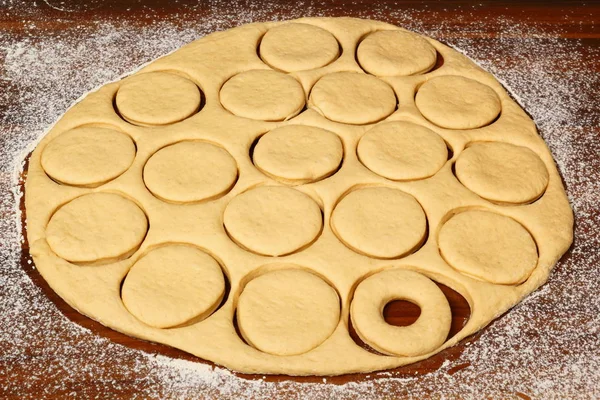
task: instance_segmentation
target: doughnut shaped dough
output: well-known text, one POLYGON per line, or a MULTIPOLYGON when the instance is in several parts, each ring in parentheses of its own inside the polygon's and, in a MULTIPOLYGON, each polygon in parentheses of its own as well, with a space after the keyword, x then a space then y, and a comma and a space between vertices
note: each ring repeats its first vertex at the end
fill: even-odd
POLYGON ((140 246, 147 232, 148 224, 145 214, 135 203, 117 194, 109 193, 91 193, 76 198, 58 209, 51 218, 46 229, 46 239, 51 249, 60 257, 68 261, 76 263, 106 263, 128 257, 140 246))
POLYGON ((430 279, 419 273, 413 271, 398 269, 389 269, 374 274, 360 283, 356 289, 351 305, 351 313, 352 323, 357 333, 362 340, 376 350, 384 354, 400 356, 417 356, 433 351, 444 343, 449 333, 452 320, 451 310, 448 302, 442 291, 430 279), (383 316, 384 307, 390 302, 396 300, 404 300, 412 302, 420 307, 421 313, 417 320, 411 325, 402 327, 394 326, 387 323, 383 316))
POLYGON ((342 199, 334 209, 331 219, 331 227, 338 238, 347 246, 355 251, 369 256, 388 259, 402 256, 412 251, 420 245, 424 239, 427 223, 425 214, 419 203, 410 195, 396 189, 381 187, 371 187, 352 191, 342 199))
POLYGON ((253 159, 255 166, 265 174, 284 183, 295 184, 302 184, 322 179, 334 173, 341 163, 343 155, 343 146, 339 137, 334 133, 321 128, 301 125, 289 125, 272 130, 260 138, 254 150, 253 159))
POLYGON ((200 321, 212 313, 219 306, 225 291, 225 282, 220 265, 209 255, 194 247, 187 245, 170 244, 150 251, 136 262, 130 270, 124 281, 121 294, 123 302, 130 313, 146 324, 158 328, 168 328, 200 321))
POLYGON ((236 243, 249 250, 262 255, 279 256, 294 252, 307 246, 315 239, 322 229, 322 218, 321 209, 308 195, 291 188, 275 186, 263 186, 248 190, 234 198, 228 205, 224 214, 224 224, 230 236, 236 243))
POLYGON ((462 212, 449 219, 441 228, 438 241, 441 254, 448 263, 458 271, 474 278, 498 284, 518 284, 524 281, 531 273, 536 266, 538 258, 536 244, 527 230, 520 224, 511 218, 487 211, 472 210, 462 212))
POLYGON ((419 110, 426 119, 441 127, 451 129, 472 129, 484 126, 492 122, 499 114, 501 110, 501 103, 499 97, 493 89, 486 85, 474 80, 460 76, 440 76, 425 82, 419 89, 415 98, 415 102, 419 110))
POLYGON ((260 46, 260 56, 266 63, 275 68, 287 72, 292 72, 320 68, 334 61, 339 56, 339 44, 333 35, 327 31, 316 26, 302 23, 288 23, 271 28, 263 37, 260 46))
POLYGON ((308 105, 332 121, 350 124, 366 124, 376 122, 385 118, 394 112, 396 105, 396 98, 392 89, 388 84, 373 76, 354 72, 336 72, 324 76, 315 84, 310 94, 308 105))
POLYGON ((422 126, 408 122, 399 121, 397 122, 389 122, 377 125, 366 133, 361 139, 357 148, 357 153, 360 160, 365 166, 375 173, 389 179, 398 181, 422 179, 432 176, 445 164, 448 154, 446 144, 442 138, 434 132, 422 126))
POLYGON ((411 32, 396 30, 381 30, 368 35, 360 44, 357 51, 357 58, 361 66, 366 72, 379 76, 403 76, 423 73, 429 71, 436 64, 437 54, 435 48, 424 38, 411 32))
POLYGON ((548 184, 549 178, 548 171, 543 161, 533 151, 528 148, 500 142, 482 142, 473 144, 465 149, 458 158, 455 165, 456 175, 460 182, 473 192, 486 199, 494 202, 518 204, 533 201, 542 195, 548 184))
POLYGON ((132 76, 125 79, 117 93, 115 101, 117 109, 123 118, 133 124, 145 126, 154 125, 167 125, 186 119, 198 111, 201 103, 201 92, 194 82, 181 76, 169 73, 159 72, 150 72, 132 76))
POLYGON ((90 126, 84 126, 67 131, 52 140, 44 149, 41 159, 41 163, 44 170, 52 179, 64 184, 78 186, 95 187, 107 182, 121 175, 131 166, 136 154, 135 144, 129 136, 113 129, 90 126))
POLYGON ((251 280, 244 288, 239 298, 237 308, 237 320, 240 331, 246 342, 263 352, 283 356, 295 355, 305 353, 319 346, 333 333, 340 320, 340 305, 338 293, 322 279, 311 273, 300 269, 283 269, 265 273, 251 280))
POLYGON ((234 76, 224 84, 220 92, 220 98, 222 106, 235 115, 255 120, 276 121, 286 120, 298 114, 303 108, 305 104, 305 96, 301 84, 293 77, 280 72, 269 70, 250 70, 234 76))
POLYGON ((183 141, 163 148, 150 157, 144 168, 143 175, 144 181, 148 189, 157 197, 166 201, 180 203, 195 202, 217 198, 229 191, 236 182, 238 172, 236 161, 227 151, 216 145, 200 141, 183 141))

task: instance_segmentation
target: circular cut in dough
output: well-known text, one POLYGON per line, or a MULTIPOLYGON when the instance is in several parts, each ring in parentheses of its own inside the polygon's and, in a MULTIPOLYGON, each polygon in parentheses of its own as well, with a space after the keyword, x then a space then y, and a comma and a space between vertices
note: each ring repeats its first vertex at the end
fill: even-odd
POLYGON ((351 315, 352 323, 357 333, 362 340, 376 350, 385 354, 399 356, 416 356, 432 352, 445 342, 451 327, 452 317, 450 306, 445 296, 433 281, 419 273, 407 270, 397 269, 389 269, 377 273, 367 278, 357 286, 351 305, 351 315), (384 307, 390 302, 396 300, 406 300, 419 306, 421 310, 420 316, 414 323, 408 326, 401 327, 390 325, 384 320, 383 313, 384 307))
POLYGON ((50 219, 46 229, 46 239, 52 251, 65 260, 77 263, 106 263, 129 257, 140 246, 147 232, 148 222, 144 212, 133 202, 117 194, 109 193, 91 193, 77 198, 59 208, 50 219))
POLYGON ((269 70, 250 70, 234 76, 225 83, 220 92, 220 100, 225 109, 238 116, 256 120, 275 121, 281 121, 286 120, 298 114, 303 108, 305 104, 305 96, 301 84, 291 76, 280 72, 269 70))
POLYGON ((309 97, 309 106, 319 112, 327 118, 333 121, 350 124, 363 124, 374 123, 387 117, 395 111, 397 101, 393 90, 388 84, 373 76, 355 72, 336 72, 323 76, 314 86, 309 97))
POLYGON ((423 73, 428 71, 435 65, 437 57, 436 49, 424 38, 411 32, 396 30, 385 30, 375 32, 367 36, 360 44, 357 51, 357 59, 361 66, 366 72, 379 76, 403 76, 423 73))
POLYGON ((263 352, 283 356, 295 355, 305 353, 317 347, 331 336, 339 322, 340 316, 340 305, 338 293, 323 280, 312 273, 299 269, 285 269, 268 272, 253 279, 245 286, 239 298, 237 309, 237 320, 239 329, 246 342, 263 352))
POLYGON ((168 328, 201 321, 211 314, 219 306, 225 291, 225 280, 220 266, 211 256, 192 246, 173 244, 152 250, 135 263, 124 280, 121 293, 123 303, 132 315, 146 324, 158 328, 168 328))
POLYGON ((478 279, 498 284, 517 284, 523 282, 531 273, 536 266, 538 258, 536 244, 527 230, 520 224, 511 218, 487 211, 472 210, 459 213, 446 222, 442 227, 439 233, 439 248, 444 259, 454 268, 460 272, 478 279))
POLYGON ((278 186, 261 186, 247 191, 232 199, 224 213, 224 226, 233 240, 243 247, 253 252, 264 255, 277 256, 289 254, 305 247, 312 243, 319 234, 322 228, 322 213, 318 205, 307 195, 294 189, 278 186))
POLYGON ((163 148, 150 157, 144 168, 143 177, 147 187, 157 198, 176 203, 183 203, 214 199, 223 195, 231 189, 236 181, 238 173, 236 161, 227 151, 220 147, 206 142, 196 141, 183 141, 163 148))
POLYGON ((201 92, 194 82, 181 76, 169 73, 159 72, 151 72, 134 75, 124 80, 116 95, 116 107, 123 118, 133 124, 145 126, 150 125, 162 125, 171 124, 186 119, 198 111, 201 103, 201 92))
POLYGON ((532 201, 540 197, 548 185, 549 175, 544 163, 533 151, 527 148, 506 143, 482 142, 473 144, 465 149, 458 158, 455 165, 456 175, 460 182, 473 192, 484 198, 494 202, 518 204, 532 201))
POLYGON ((399 190, 381 187, 371 187, 352 191, 342 199, 334 209, 331 219, 331 227, 338 238, 347 246, 355 251, 369 256, 388 259, 400 257, 414 251, 424 240, 427 227, 427 223, 425 214, 419 203, 410 195, 399 190))
POLYGON ((472 129, 481 127, 489 124, 498 116, 501 110, 501 103, 499 97, 492 88, 475 80, 459 76, 440 76, 426 82, 419 88, 415 100, 416 105, 424 117, 433 123, 441 127, 451 129, 472 129))
POLYGON ((254 150, 253 161, 257 168, 267 175, 282 182, 290 184, 303 184, 316 181, 329 176, 337 170, 343 158, 343 146, 339 137, 334 133, 327 130, 315 127, 299 125, 289 125, 272 130, 260 138, 254 150))
POLYGON ((320 68, 334 61, 339 56, 339 44, 333 35, 327 31, 316 26, 302 23, 287 23, 270 29, 263 37, 260 46, 260 56, 269 65, 277 69, 288 72, 292 72, 320 68))
POLYGON ((389 179, 401 181, 422 179, 434 175, 447 161, 448 154, 445 142, 438 134, 422 126, 408 122, 398 121, 379 124, 367 132, 361 139, 357 148, 357 153, 360 160, 365 166, 375 173, 389 179))
POLYGON ((54 139, 44 148, 41 158, 41 163, 44 170, 53 180, 64 184, 88 187, 95 187, 107 182, 121 175, 130 167, 135 157, 136 151, 135 144, 129 136, 116 130, 91 126, 84 126, 64 132, 54 139))

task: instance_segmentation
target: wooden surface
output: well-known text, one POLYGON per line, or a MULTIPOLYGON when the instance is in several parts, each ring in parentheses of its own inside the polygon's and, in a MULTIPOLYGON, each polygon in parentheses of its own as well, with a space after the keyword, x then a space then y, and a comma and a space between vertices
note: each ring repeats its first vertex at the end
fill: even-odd
MULTIPOLYGON (((568 40, 581 39, 588 52, 596 54, 600 44, 600 36, 597 26, 600 6, 597 2, 553 1, 479 1, 474 5, 466 1, 435 2, 431 1, 395 1, 381 0, 345 2, 338 0, 330 3, 322 2, 311 3, 310 15, 371 17, 399 25, 402 21, 386 17, 385 11, 372 15, 370 10, 410 9, 414 18, 419 18, 424 29, 433 30, 443 17, 445 25, 453 24, 457 27, 452 34, 456 37, 468 37, 483 41, 491 40, 497 36, 497 19, 507 19, 517 24, 536 24, 542 31, 546 28, 556 32, 559 25, 560 36, 568 40), (485 19, 491 21, 477 30, 460 28, 485 19)), ((37 1, 35 7, 21 6, 5 9, 0 16, 0 28, 4 33, 18 37, 25 36, 25 20, 35 23, 40 35, 53 35, 65 28, 81 25, 91 25, 104 21, 125 21, 142 25, 158 19, 168 20, 180 26, 202 23, 203 18, 215 12, 215 7, 221 7, 220 12, 227 16, 226 3, 211 4, 202 2, 147 0, 62 0, 37 1)), ((196 358, 173 348, 137 340, 111 330, 81 315, 64 303, 47 285, 37 272, 27 261, 29 257, 26 242, 23 247, 22 267, 67 318, 100 336, 126 346, 172 357, 201 362, 196 358)), ((19 380, 12 383, 16 389, 4 392, 7 397, 35 396, 43 386, 54 385, 61 380, 60 376, 51 375, 36 382, 28 382, 28 369, 40 359, 33 357, 19 360, 19 380)), ((464 342, 427 360, 395 370, 398 376, 413 376, 417 374, 426 374, 439 368, 445 360, 455 360, 464 349, 464 342)), ((399 302, 385 308, 387 322, 399 325, 409 324, 418 314, 418 307, 399 302)), ((94 375, 91 374, 85 391, 88 395, 133 397, 140 389, 134 382, 122 381, 113 394, 104 392, 106 386, 95 386, 94 375)), ((453 333, 457 332, 468 319, 470 309, 462 297, 449 289, 444 289, 451 303, 453 314, 453 333)), ((273 17, 297 17, 296 0, 279 1, 273 12, 273 17)), ((329 378, 328 382, 341 383, 370 379, 363 374, 329 378)), ((54 392, 57 399, 69 393, 82 393, 78 385, 70 384, 54 392)), ((265 380, 278 381, 291 379, 304 382, 320 382, 321 378, 293 378, 273 376, 265 380)), ((51 366, 53 355, 42 348, 30 350, 48 359, 51 366)), ((14 361, 0 355, 0 376, 7 363, 14 361)), ((236 2, 236 8, 256 7, 249 2, 236 2)), ((94 354, 82 355, 80 361, 84 365, 93 358, 94 354)), ((469 365, 459 365, 448 372, 455 373, 469 365)), ((234 26, 238 24, 232 15, 229 25, 234 26)), ((556 68, 559 72, 565 65, 557 62, 556 68)), ((246 379, 256 379, 256 376, 238 375, 246 379)), ((575 256, 570 251, 562 260, 575 256)), ((71 340, 66 332, 63 340, 71 340)), ((525 394, 517 393, 521 398, 528 398, 525 394)), ((477 340, 477 335, 466 340, 477 340)), ((129 360, 118 360, 126 364, 129 360)), ((600 68, 596 62, 596 72, 600 68)))

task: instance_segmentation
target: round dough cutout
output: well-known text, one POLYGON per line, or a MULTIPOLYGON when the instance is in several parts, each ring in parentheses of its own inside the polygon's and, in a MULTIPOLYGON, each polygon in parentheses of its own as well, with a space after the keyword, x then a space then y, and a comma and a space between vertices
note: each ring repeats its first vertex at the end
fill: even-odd
POLYGON ((403 76, 424 73, 434 67, 437 59, 437 51, 425 38, 410 32, 398 30, 382 30, 369 34, 360 44, 357 51, 357 58, 360 65, 367 72, 379 76, 403 76))
POLYGON ((315 127, 300 125, 287 125, 273 130, 262 136, 255 147, 253 155, 253 160, 256 167, 268 176, 285 183, 298 185, 320 180, 329 176, 337 170, 343 158, 343 146, 339 137, 334 133, 327 130, 315 127))
POLYGON ((305 96, 301 84, 291 76, 280 72, 269 70, 250 70, 234 76, 223 85, 220 92, 220 99, 223 107, 235 115, 255 120, 274 121, 282 121, 293 117, 301 111, 305 104, 305 96))
POLYGON ((44 149, 41 158, 41 164, 45 172, 54 180, 60 183, 74 186, 95 187, 114 179, 124 173, 132 164, 136 154, 136 146, 129 136, 113 129, 90 126, 84 126, 67 131, 61 134, 48 143, 44 149))
POLYGON ((324 76, 315 84, 310 94, 309 105, 328 119, 337 122, 349 124, 367 124, 379 121, 387 117, 395 111, 397 103, 394 92, 388 84, 373 76, 355 72, 336 72, 324 76))
POLYGON ((447 162, 448 152, 445 141, 436 133, 422 126, 409 122, 395 121, 376 125, 361 138, 357 148, 357 153, 360 160, 365 166, 373 172, 388 179, 400 181, 424 179, 433 175, 447 162))
POLYGON ((412 357, 428 353, 435 350, 445 342, 450 330, 452 319, 452 314, 448 301, 441 290, 433 281, 421 274, 413 271, 398 269, 389 269, 373 274, 357 285, 351 305, 351 315, 352 323, 357 333, 362 340, 376 350, 387 355, 412 357), (388 324, 383 317, 383 309, 390 302, 396 300, 407 300, 421 307, 421 313, 417 320, 409 326, 399 327, 388 324))
POLYGON ((145 126, 170 124, 184 120, 197 112, 201 104, 201 92, 194 82, 181 76, 163 72, 148 72, 134 75, 124 80, 116 95, 116 107, 123 118, 133 124, 145 126))
POLYGON ((91 193, 76 198, 58 209, 51 218, 46 229, 46 239, 52 251, 65 260, 76 263, 107 263, 129 257, 141 244, 147 232, 148 222, 144 212, 133 202, 117 194, 109 193, 91 193))
POLYGON ((401 257, 413 251, 423 242, 427 228, 427 222, 425 214, 419 203, 410 195, 399 190, 381 187, 368 187, 352 191, 339 202, 333 211, 331 219, 331 227, 335 234, 346 246, 359 253, 374 257, 388 259, 401 257))
POLYGON ((339 44, 333 35, 327 31, 316 26, 302 23, 287 23, 272 28, 263 36, 259 50, 261 58, 268 64, 277 69, 288 72, 293 72, 319 68, 329 64, 339 56, 339 44))
POLYGON ((245 286, 239 298, 237 308, 237 320, 239 329, 245 341, 262 352, 276 355, 287 356, 305 353, 317 347, 332 335, 340 320, 340 305, 338 293, 323 280, 312 273, 299 269, 284 269, 268 272, 253 279, 245 286))
POLYGON ((450 218, 441 228, 438 241, 440 251, 443 257, 453 268, 466 275, 485 281, 497 284, 518 284, 526 280, 536 266, 538 257, 536 244, 527 230, 520 224, 511 218, 487 211, 472 210, 462 212, 450 218))
POLYGON ((152 250, 137 261, 130 270, 123 283, 121 294, 123 302, 130 313, 147 325, 158 328, 169 328, 201 321, 214 312, 221 302, 225 291, 225 280, 220 266, 211 256, 196 248, 189 245, 168 245, 152 250))
POLYGON ((144 168, 143 177, 147 188, 157 197, 163 200, 176 203, 184 203, 215 199, 227 193, 236 182, 238 174, 237 164, 234 158, 224 149, 216 145, 200 141, 184 141, 162 148, 150 157, 144 168))
POLYGON ((459 76, 440 76, 427 81, 419 88, 415 100, 416 105, 423 116, 431 122, 441 127, 451 129, 472 129, 482 127, 494 121, 501 111, 501 102, 495 91, 490 87, 475 80, 459 76))
POLYGON ((515 204, 530 202, 540 197, 548 186, 549 174, 544 163, 533 151, 528 148, 500 142, 480 142, 467 147, 459 156, 455 165, 456 176, 462 184, 475 193, 484 198, 493 202, 515 204))
POLYGON ((273 186, 261 186, 249 190, 232 199, 224 213, 224 225, 231 238, 239 245, 251 251, 262 255, 277 256, 285 255, 299 250, 311 244, 322 230, 322 213, 317 203, 304 193, 287 187, 273 186))

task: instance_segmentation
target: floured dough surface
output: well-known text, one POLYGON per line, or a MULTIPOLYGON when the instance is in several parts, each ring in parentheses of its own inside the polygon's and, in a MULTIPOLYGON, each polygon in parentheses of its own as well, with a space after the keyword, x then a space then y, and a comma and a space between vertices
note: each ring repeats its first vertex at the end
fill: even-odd
POLYGON ((307 18, 247 25, 203 37, 121 79, 92 92, 66 112, 31 154, 25 188, 27 236, 35 266, 57 294, 78 311, 113 329, 141 339, 170 346, 246 374, 329 375, 361 373, 394 368, 428 358, 480 330, 543 284, 572 241, 573 216, 552 156, 528 115, 514 102, 499 82, 467 57, 434 40, 381 22, 348 18, 307 18), (405 300, 420 306, 421 316, 410 326, 392 326, 383 319, 383 308, 393 300, 405 300), (470 307, 470 318, 458 333, 450 329, 453 319, 443 285, 461 295, 470 307))

